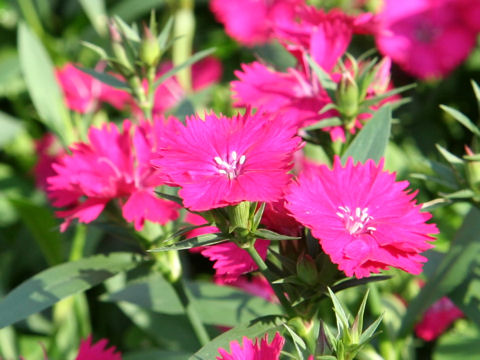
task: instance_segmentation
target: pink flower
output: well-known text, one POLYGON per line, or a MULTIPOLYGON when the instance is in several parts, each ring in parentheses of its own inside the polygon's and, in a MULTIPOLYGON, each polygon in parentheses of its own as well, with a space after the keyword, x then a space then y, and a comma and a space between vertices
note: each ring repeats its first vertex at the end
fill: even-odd
POLYGON ((288 173, 292 166, 293 153, 297 148, 300 140, 289 127, 282 126, 260 113, 253 115, 249 113, 229 118, 212 114, 205 115, 205 121, 197 116, 188 118, 185 126, 179 121, 172 121, 164 134, 164 146, 157 154, 161 157, 151 162, 169 177, 170 184, 181 187, 179 194, 183 199, 185 207, 193 211, 204 211, 229 205, 234 205, 244 201, 274 201, 280 198, 286 185, 292 176, 288 173))
POLYGON ((298 183, 292 184, 286 196, 287 202, 286 207, 298 221, 311 229, 313 236, 319 239, 322 248, 347 276, 365 277, 392 266, 413 274, 419 274, 426 259, 419 254, 433 246, 428 242, 434 239, 428 235, 438 233, 437 226, 425 222, 432 217, 429 213, 420 212, 420 206, 413 200, 417 192, 405 191, 409 183, 405 181, 395 182, 395 175, 382 170, 383 159, 377 166, 373 160, 354 165, 351 157, 343 167, 336 156, 332 171, 326 166, 312 166, 299 176, 298 183))
POLYGON ((301 236, 303 227, 287 210, 285 206, 285 198, 278 201, 271 203, 267 203, 262 217, 261 222, 266 228, 273 231, 284 235, 296 237, 301 236))
POLYGON ((211 0, 210 7, 217 20, 224 25, 227 34, 241 43, 247 45, 252 45, 264 43, 268 41, 272 35, 272 29, 277 21, 281 21, 285 18, 293 17, 295 5, 303 3, 304 0, 230 0, 211 0))
POLYGON ((467 13, 479 12, 478 5, 470 5, 476 1, 467 1, 471 4, 465 7, 466 1, 448 0, 407 0, 403 1, 391 0, 385 0, 383 9, 378 17, 386 31, 377 34, 376 39, 377 46, 382 54, 389 56, 407 72, 422 79, 447 75, 465 60, 475 45, 479 26, 472 27, 467 13))
POLYGON ((230 353, 223 348, 219 348, 218 351, 220 355, 215 358, 218 360, 278 360, 280 357, 280 353, 286 340, 277 332, 274 338, 270 344, 268 342, 268 334, 259 342, 258 337, 254 343, 246 337, 243 337, 243 346, 236 341, 230 342, 230 353))
POLYGON ((89 336, 86 340, 82 340, 76 360, 121 360, 122 356, 120 353, 116 352, 116 348, 114 347, 107 348, 108 343, 108 339, 101 339, 95 344, 92 343, 92 336, 89 336))
POLYGON ((71 110, 81 113, 85 113, 93 111, 97 108, 100 102, 104 102, 109 103, 118 109, 124 108, 129 101, 130 95, 125 91, 116 89, 101 82, 89 75, 79 70, 72 63, 67 63, 64 67, 56 70, 55 74, 64 94, 67 105, 71 110))
POLYGON ((226 285, 235 287, 243 290, 248 293, 262 298, 270 302, 278 302, 274 291, 267 279, 261 275, 251 277, 249 280, 246 276, 240 276, 234 281, 230 282, 226 282, 224 278, 218 277, 215 278, 215 283, 222 285, 226 285))
POLYGON ((89 223, 98 217, 109 201, 116 199, 122 208, 123 217, 129 222, 133 222, 137 230, 142 229, 145 219, 163 224, 178 217, 178 204, 155 197, 154 188, 163 184, 163 175, 149 165, 153 153, 160 145, 160 139, 154 135, 162 132, 159 128, 163 127, 163 118, 158 118, 153 125, 146 122, 137 127, 132 127, 129 121, 124 121, 122 134, 113 123, 106 124, 100 129, 91 128, 88 133, 89 143, 76 143, 70 149, 72 154, 61 158, 53 166, 56 174, 48 178, 48 192, 54 206, 68 208, 56 214, 65 219, 60 231, 65 231, 72 220, 76 218, 83 223, 89 223))
POLYGON ((443 297, 433 304, 425 313, 421 321, 416 325, 415 330, 416 335, 426 341, 431 341, 435 339, 439 336, 457 319, 463 317, 462 311, 455 306, 451 300, 446 297, 443 297))
POLYGON ((38 158, 33 170, 35 178, 36 186, 46 192, 47 186, 47 178, 55 174, 52 166, 61 156, 66 155, 57 138, 52 133, 47 133, 40 139, 35 141, 35 148, 38 158))

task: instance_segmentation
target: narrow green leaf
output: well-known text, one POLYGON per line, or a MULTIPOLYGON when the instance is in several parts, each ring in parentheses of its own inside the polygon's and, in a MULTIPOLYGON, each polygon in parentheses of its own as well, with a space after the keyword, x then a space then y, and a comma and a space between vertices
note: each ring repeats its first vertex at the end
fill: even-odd
POLYGON ((459 111, 451 107, 444 105, 440 105, 440 108, 444 111, 450 115, 461 124, 469 130, 475 135, 480 138, 480 130, 469 118, 459 111))
POLYGON ((10 201, 17 210, 21 217, 24 223, 32 234, 44 256, 50 266, 60 264, 63 260, 62 250, 63 246, 62 241, 58 227, 58 222, 54 217, 51 211, 44 206, 38 206, 27 200, 17 199, 11 199, 10 201))
POLYGON ((20 63, 29 94, 40 118, 49 129, 56 133, 64 144, 69 144, 73 137, 73 132, 69 117, 69 113, 65 105, 64 98, 55 78, 53 65, 47 52, 40 41, 36 36, 25 24, 21 23, 18 30, 18 42, 20 63))
POLYGON ((306 345, 304 341, 300 338, 300 336, 295 333, 286 323, 282 325, 286 328, 292 339, 298 355, 297 360, 302 360, 304 359, 302 350, 306 350, 306 345))
POLYGON ((443 195, 445 198, 450 199, 467 199, 471 198, 475 196, 475 194, 472 190, 468 189, 463 189, 452 193, 446 194, 440 194, 443 195))
POLYGON ((450 249, 443 258, 416 297, 410 302, 405 315, 403 318, 402 325, 399 331, 399 336, 404 336, 410 332, 416 322, 424 311, 440 298, 450 292, 462 283, 469 275, 469 271, 477 260, 480 254, 480 212, 476 208, 472 208, 463 223, 451 245, 450 249))
POLYGON ((448 162, 458 170, 460 170, 464 165, 464 161, 460 158, 450 152, 439 144, 436 144, 436 148, 447 161, 448 162))
POLYGON ((109 57, 106 51, 102 48, 101 47, 86 41, 80 41, 81 45, 93 51, 99 55, 102 59, 106 59, 109 57))
POLYGON ((149 252, 158 252, 174 250, 183 250, 203 246, 211 245, 219 243, 228 240, 228 236, 221 233, 215 233, 213 234, 207 234, 194 237, 169 245, 149 250, 149 252))
POLYGON ((0 149, 15 138, 17 134, 18 134, 22 131, 24 127, 22 121, 4 112, 0 111, 0 149))
POLYGON ((118 16, 127 22, 131 22, 135 20, 141 16, 149 13, 153 9, 164 6, 166 1, 164 0, 144 0, 140 1, 136 0, 125 0, 121 1, 116 1, 110 10, 110 14, 114 14, 118 16))
POLYGON ((131 90, 130 89, 128 85, 128 84, 109 74, 101 72, 98 72, 92 69, 83 68, 78 66, 76 66, 77 69, 89 75, 106 84, 115 88, 127 91, 131 90))
POLYGON ((52 267, 37 274, 25 281, 9 293, 0 303, 0 328, 4 327, 24 319, 30 315, 41 311, 69 296, 86 290, 102 282, 106 279, 122 271, 133 269, 140 261, 140 256, 128 253, 113 253, 108 255, 97 255, 74 262, 69 262, 52 267))
POLYGON ((157 191, 155 191, 156 194, 163 198, 174 202, 178 204, 182 207, 184 207, 183 202, 183 200, 179 197, 175 195, 169 194, 163 192, 157 191))
POLYGON ((363 329, 363 321, 365 309, 369 293, 369 289, 367 289, 367 291, 363 299, 353 323, 352 328, 353 331, 360 335, 363 329))
POLYGON ((174 17, 170 17, 160 33, 157 38, 157 39, 160 49, 164 50, 166 47, 170 37, 174 21, 174 17))
POLYGON ((383 318, 383 314, 382 314, 364 331, 360 337, 360 339, 359 344, 362 345, 369 342, 374 335, 374 334, 381 322, 383 318))
POLYGON ((338 126, 342 125, 342 122, 340 118, 336 117, 330 117, 332 118, 323 119, 312 125, 311 125, 304 128, 302 129, 308 131, 312 130, 321 129, 328 127, 338 126))
POLYGON ((344 329, 348 329, 349 325, 348 317, 347 316, 342 305, 339 300, 329 287, 327 288, 331 299, 333 303, 334 307, 334 310, 337 318, 337 322, 339 329, 339 330, 344 329))
POLYGON ((477 102, 478 111, 480 112, 480 88, 478 84, 473 80, 471 80, 471 84, 474 91, 474 92, 477 102))
POLYGON ((311 68, 312 69, 319 80, 321 84, 324 89, 330 92, 335 91, 337 87, 337 84, 331 79, 329 74, 317 64, 318 63, 314 60, 308 55, 306 55, 307 62, 308 62, 311 68))
POLYGON ((171 235, 169 238, 165 239, 165 242, 175 239, 191 231, 202 228, 203 227, 211 226, 211 224, 210 224, 206 223, 208 224, 197 225, 193 225, 184 227, 180 229, 171 235))
POLYGON ((215 52, 216 48, 211 48, 196 53, 183 63, 175 67, 164 74, 157 80, 155 81, 154 86, 155 89, 165 81, 169 78, 176 74, 179 71, 187 67, 192 65, 202 59, 215 52))
POLYGON ((106 11, 105 0, 79 0, 79 1, 91 23, 96 32, 101 36, 107 36, 107 20, 108 22, 106 11))
POLYGON ((139 35, 137 31, 131 27, 124 21, 118 16, 114 15, 114 19, 119 29, 124 35, 126 38, 132 41, 137 42, 139 43, 141 40, 139 35))
POLYGON ((263 202, 258 209, 257 209, 253 218, 253 229, 257 229, 260 224, 260 222, 264 212, 266 204, 267 203, 263 202))
POLYGON ((370 159, 378 162, 385 152, 390 134, 391 124, 391 106, 385 105, 375 112, 373 116, 356 136, 341 158, 344 165, 349 157, 353 157, 355 162, 364 162, 370 159))
POLYGON ((416 84, 409 84, 392 90, 377 96, 364 100, 360 105, 363 107, 369 107, 376 104, 387 98, 398 94, 416 87, 416 84))
POLYGON ((300 239, 299 237, 295 237, 283 235, 266 229, 257 229, 254 234, 256 236, 259 238, 264 239, 276 241, 291 240, 295 240, 300 239))
POLYGON ((264 317, 251 322, 246 325, 239 325, 215 338, 188 359, 191 360, 210 360, 219 355, 218 350, 220 347, 230 351, 230 342, 235 340, 241 343, 244 336, 245 336, 251 339, 262 337, 267 333, 269 336, 269 341, 271 341, 276 331, 280 329, 285 322, 277 317, 264 317))

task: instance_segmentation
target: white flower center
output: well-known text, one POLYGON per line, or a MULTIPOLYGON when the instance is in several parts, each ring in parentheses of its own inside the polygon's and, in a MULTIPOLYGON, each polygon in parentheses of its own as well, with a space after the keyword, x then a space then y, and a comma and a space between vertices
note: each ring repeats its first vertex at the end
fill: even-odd
POLYGON ((232 151, 228 157, 225 160, 218 156, 214 157, 215 164, 219 173, 226 176, 230 179, 236 178, 239 174, 242 167, 246 160, 246 156, 244 155, 238 156, 237 151, 232 151))
POLYGON ((377 229, 372 226, 368 226, 368 223, 375 219, 368 214, 368 208, 364 208, 362 209, 358 207, 353 211, 347 206, 339 206, 338 209, 339 211, 335 213, 339 217, 344 221, 345 229, 352 235, 371 234, 377 229))

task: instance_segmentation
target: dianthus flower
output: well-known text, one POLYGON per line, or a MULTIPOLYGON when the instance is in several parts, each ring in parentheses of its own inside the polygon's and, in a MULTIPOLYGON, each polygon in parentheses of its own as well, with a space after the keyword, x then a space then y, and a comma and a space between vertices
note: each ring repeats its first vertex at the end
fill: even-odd
POLYGON ((82 341, 80 345, 79 351, 77 355, 76 360, 121 360, 122 356, 120 353, 116 352, 116 348, 113 346, 107 349, 108 340, 104 339, 99 340, 96 344, 92 344, 92 338, 90 335, 87 339, 82 341))
POLYGON ((286 340, 277 332, 274 337, 274 338, 270 344, 268 342, 268 334, 260 340, 256 339, 254 344, 248 337, 243 337, 243 344, 241 345, 236 341, 230 341, 230 352, 228 352, 222 348, 218 349, 220 356, 215 357, 218 360, 278 360, 280 357, 280 353, 286 340))
POLYGON ((286 18, 291 18, 294 14, 294 9, 297 4, 302 4, 305 0, 227 0, 211 0, 210 7, 217 20, 225 26, 226 33, 233 38, 243 44, 248 45, 253 45, 267 42, 271 38, 273 28, 276 22, 286 18))
POLYGON ((395 174, 383 170, 383 158, 377 166, 373 160, 354 165, 351 157, 343 167, 337 156, 331 170, 326 165, 310 167, 300 175, 297 183, 292 184, 286 196, 286 207, 300 223, 310 228, 314 237, 318 239, 323 249, 347 276, 364 277, 392 266, 413 274, 419 274, 426 259, 419 254, 433 246, 428 242, 434 239, 428 234, 438 233, 437 226, 425 222, 432 217, 429 213, 420 212, 420 206, 413 200, 416 194, 405 190, 410 184, 406 181, 395 182, 395 174))
POLYGON ((35 141, 35 148, 37 156, 38 156, 37 161, 33 169, 33 173, 35 178, 36 186, 46 192, 47 186, 47 178, 55 174, 52 165, 61 157, 65 155, 65 151, 56 137, 51 133, 46 133, 43 137, 35 141))
POLYGON ((378 14, 378 18, 385 30, 376 36, 377 47, 382 54, 389 56, 407 72, 422 79, 447 75, 465 60, 475 46, 477 34, 480 29, 478 25, 478 19, 472 21, 470 15, 480 13, 478 1, 462 0, 407 0, 403 1, 391 0, 385 0, 383 10, 378 14))
POLYGON ((286 185, 292 176, 288 173, 292 166, 293 153, 298 147, 300 140, 289 127, 283 126, 260 113, 253 115, 249 113, 229 118, 212 114, 206 115, 204 120, 197 116, 187 118, 185 125, 178 121, 171 121, 168 128, 164 132, 164 147, 158 151, 159 158, 151 162, 169 177, 169 184, 181 187, 179 194, 183 199, 185 207, 193 211, 206 211, 215 208, 238 204, 243 201, 274 201, 280 198, 286 185))
POLYGON ((170 201, 157 198, 154 193, 154 188, 163 184, 163 175, 149 165, 153 152, 160 146, 159 139, 153 135, 162 132, 159 128, 163 127, 163 118, 158 118, 153 125, 145 122, 134 128, 128 120, 123 123, 123 132, 120 132, 115 124, 105 124, 101 129, 91 128, 88 134, 89 143, 76 143, 70 149, 72 154, 61 157, 53 166, 56 175, 47 178, 49 196, 54 206, 67 208, 66 210, 58 211, 57 215, 65 219, 61 227, 62 232, 66 230, 72 220, 76 218, 83 223, 89 223, 98 217, 110 200, 116 199, 121 207, 124 218, 128 221, 134 223, 137 230, 142 229, 145 219, 163 224, 178 217, 178 205, 170 201))
POLYGON ((122 90, 116 89, 97 80, 91 76, 78 69, 72 63, 67 63, 64 67, 57 69, 55 74, 64 94, 67 106, 72 110, 81 113, 87 113, 95 110, 100 102, 108 103, 118 109, 123 109, 130 101, 131 97, 128 92, 122 90))
POLYGON ((463 315, 462 311, 454 305, 452 301, 446 297, 443 297, 433 304, 425 313, 422 319, 415 327, 415 334, 422 339, 426 341, 431 341, 435 339, 439 336, 456 320, 464 316, 463 315))

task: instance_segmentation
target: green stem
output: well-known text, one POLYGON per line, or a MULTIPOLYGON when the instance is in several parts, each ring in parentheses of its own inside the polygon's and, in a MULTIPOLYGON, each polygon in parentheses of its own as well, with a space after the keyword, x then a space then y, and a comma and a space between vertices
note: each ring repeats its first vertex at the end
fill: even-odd
POLYGON ((82 224, 78 224, 73 238, 72 249, 71 247, 69 261, 74 261, 79 260, 84 257, 83 256, 85 245, 86 238, 87 228, 86 226, 82 224))
POLYGON ((184 281, 180 278, 172 284, 179 298, 188 318, 196 336, 202 346, 204 346, 211 341, 209 336, 193 304, 191 299, 191 295, 189 291, 185 285, 184 281))
POLYGON ((288 301, 279 285, 273 284, 274 279, 266 264, 255 248, 253 243, 244 249, 246 250, 257 265, 259 269, 271 285, 276 295, 285 311, 289 317, 295 317, 295 312, 288 301))
MULTIPOLYGON (((174 33, 174 38, 179 38, 173 43, 172 54, 172 59, 175 66, 179 65, 188 59, 192 53, 192 48, 195 29, 195 19, 193 11, 194 7, 194 0, 181 0, 175 14, 174 33)), ((176 77, 184 90, 188 93, 192 90, 191 68, 187 67, 178 72, 176 77)))

